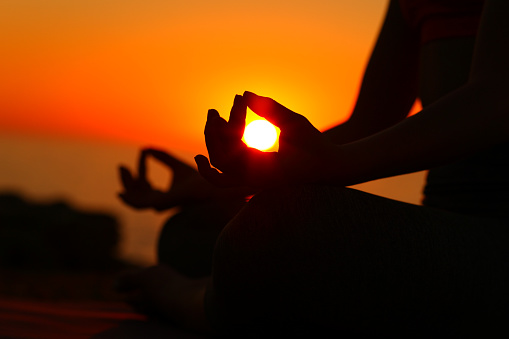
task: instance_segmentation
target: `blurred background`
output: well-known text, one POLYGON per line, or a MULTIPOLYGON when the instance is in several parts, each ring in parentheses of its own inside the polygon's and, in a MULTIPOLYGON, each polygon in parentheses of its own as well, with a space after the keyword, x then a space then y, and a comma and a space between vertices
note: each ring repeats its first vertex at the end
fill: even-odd
MULTIPOLYGON (((68 248, 59 250, 68 257, 78 248, 94 250, 97 258, 74 258, 83 265, 96 265, 101 255, 143 266, 155 263, 155 246, 162 224, 173 212, 134 211, 121 203, 116 194, 121 190, 118 174, 119 163, 134 167, 140 147, 151 146, 165 149, 191 163, 194 155, 205 152, 203 130, 207 109, 216 108, 223 116, 227 116, 235 94, 248 90, 273 98, 307 117, 321 131, 347 119, 354 103, 364 67, 380 27, 388 1, 374 0, 259 0, 253 1, 203 0, 0 0, 0 197, 0 219, 3 265, 51 265, 52 256, 44 260, 44 246, 68 248), (34 238, 23 242, 24 236, 34 238)), ((364 184, 360 188, 380 195, 419 204, 423 173, 418 173, 364 184)), ((161 187, 167 186, 172 176, 163 167, 154 162, 149 164, 150 178, 161 187)))

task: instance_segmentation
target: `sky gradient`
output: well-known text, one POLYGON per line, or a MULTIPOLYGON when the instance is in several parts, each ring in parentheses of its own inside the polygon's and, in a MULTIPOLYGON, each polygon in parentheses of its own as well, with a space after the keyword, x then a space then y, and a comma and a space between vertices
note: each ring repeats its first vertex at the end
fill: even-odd
MULTIPOLYGON (((173 211, 163 214, 136 211, 121 203, 116 194, 122 190, 118 174, 118 164, 134 167, 140 147, 150 145, 166 149, 190 163, 197 153, 206 154, 203 132, 207 109, 215 108, 226 118, 235 95, 247 90, 274 98, 291 109, 306 116, 316 126, 322 130, 346 119, 351 111, 366 62, 381 24, 388 0, 303 1, 289 0, 226 1, 118 0, 1 0, 0 5, 0 164, 0 191, 12 191, 37 201, 66 201, 78 209, 111 212, 120 219, 122 238, 119 254, 124 258, 149 264, 155 263, 155 248, 162 223, 173 211)), ((423 172, 357 185, 362 190, 413 203, 419 203, 423 172)), ((156 163, 150 163, 150 180, 164 188, 172 174, 156 163)))
POLYGON ((235 94, 248 90, 274 98, 295 111, 305 115, 319 128, 323 129, 345 119, 351 110, 363 69, 381 23, 387 2, 383 0, 329 1, 253 1, 83 0, 2 0, 0 4, 0 119, 0 131, 8 132, 103 140, 134 144, 149 144, 198 152, 204 149, 202 133, 207 109, 215 108, 226 117, 235 94))

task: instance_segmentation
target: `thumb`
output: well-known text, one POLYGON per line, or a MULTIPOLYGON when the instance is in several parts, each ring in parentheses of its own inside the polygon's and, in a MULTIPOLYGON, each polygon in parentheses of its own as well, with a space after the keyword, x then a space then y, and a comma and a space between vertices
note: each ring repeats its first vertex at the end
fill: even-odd
POLYGON ((304 118, 303 116, 294 112, 272 99, 268 97, 259 96, 251 92, 245 91, 243 96, 248 107, 254 112, 283 130, 290 125, 294 124, 304 118))

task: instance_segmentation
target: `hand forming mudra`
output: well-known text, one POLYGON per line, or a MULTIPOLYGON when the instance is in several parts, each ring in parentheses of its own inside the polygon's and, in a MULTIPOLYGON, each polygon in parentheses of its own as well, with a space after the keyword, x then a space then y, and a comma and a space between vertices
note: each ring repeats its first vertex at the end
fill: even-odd
POLYGON ((250 92, 245 92, 243 96, 236 95, 228 122, 219 116, 217 110, 209 110, 205 130, 205 139, 209 155, 210 161, 202 154, 195 157, 199 172, 208 180, 217 185, 225 187, 232 186, 246 186, 258 188, 262 188, 279 184, 302 183, 330 182, 335 175, 331 165, 333 159, 337 160, 340 148, 330 142, 303 116, 292 111, 270 98, 259 96, 250 92), (245 126, 246 111, 247 107, 281 129, 278 152, 263 152, 245 145, 241 140, 245 126))
POLYGON ((220 195, 215 187, 202 178, 196 169, 181 161, 165 151, 150 148, 146 148, 141 151, 138 163, 138 174, 137 176, 124 166, 120 166, 120 175, 124 190, 118 196, 127 204, 138 209, 152 208, 158 211, 169 209, 176 206, 180 206, 194 203, 220 195), (173 172, 172 182, 168 190, 164 191, 154 189, 147 178, 147 159, 149 155, 169 168, 173 172))

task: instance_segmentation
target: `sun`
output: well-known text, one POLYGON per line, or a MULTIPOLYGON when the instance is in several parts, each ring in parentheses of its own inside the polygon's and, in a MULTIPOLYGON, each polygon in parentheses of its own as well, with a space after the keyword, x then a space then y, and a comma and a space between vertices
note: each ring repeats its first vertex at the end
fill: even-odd
POLYGON ((267 150, 273 147, 277 140, 278 136, 277 131, 274 125, 269 122, 265 120, 254 120, 246 126, 243 137, 244 142, 250 147, 263 151, 267 150))

